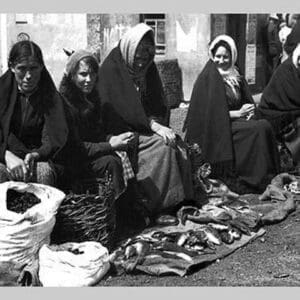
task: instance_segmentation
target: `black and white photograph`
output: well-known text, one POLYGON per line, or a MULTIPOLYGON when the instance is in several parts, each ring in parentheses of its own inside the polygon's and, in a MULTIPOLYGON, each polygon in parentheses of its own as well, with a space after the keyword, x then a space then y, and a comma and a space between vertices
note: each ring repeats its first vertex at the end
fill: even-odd
POLYGON ((270 11, 229 13, 185 12, 152 11, 100 12, 33 12, 9 11, 0 13, 0 287, 300 287, 300 11, 275 10, 270 7, 270 11))

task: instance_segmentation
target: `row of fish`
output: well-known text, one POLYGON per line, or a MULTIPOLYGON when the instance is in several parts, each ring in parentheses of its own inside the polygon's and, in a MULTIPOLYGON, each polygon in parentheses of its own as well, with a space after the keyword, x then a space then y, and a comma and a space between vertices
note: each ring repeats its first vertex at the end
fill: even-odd
POLYGON ((144 263, 145 259, 159 259, 157 260, 166 259, 182 259, 183 262, 188 262, 192 263, 194 258, 200 255, 211 254, 215 254, 221 244, 231 244, 235 241, 241 239, 243 234, 250 236, 252 231, 256 229, 259 223, 259 215, 247 208, 239 209, 227 207, 207 206, 201 209, 191 206, 184 206, 178 212, 176 216, 171 219, 161 220, 160 229, 139 235, 126 241, 110 255, 110 260, 112 264, 128 272, 134 270, 137 265, 144 263), (191 221, 198 224, 195 229, 182 231, 187 221, 191 221), (182 226, 176 227, 180 221, 182 226), (171 226, 167 231, 166 226, 171 226))
POLYGON ((110 262, 119 268, 120 266, 128 272, 132 271, 138 264, 142 264, 146 258, 149 259, 159 258, 170 259, 181 259, 187 262, 192 262, 196 256, 207 254, 215 254, 218 246, 224 243, 227 244, 232 244, 235 240, 239 240, 243 233, 238 229, 234 227, 225 225, 210 223, 210 224, 199 226, 198 230, 191 230, 184 232, 173 232, 167 233, 163 231, 156 231, 141 235, 131 238, 126 241, 110 255, 110 262))
POLYGON ((259 214, 253 211, 246 207, 241 210, 224 206, 220 207, 212 206, 208 206, 204 209, 200 209, 192 206, 184 206, 178 211, 177 216, 181 223, 181 224, 185 225, 187 220, 200 224, 204 224, 213 223, 222 225, 229 226, 236 228, 241 231, 245 234, 250 235, 251 231, 252 231, 258 227, 260 222, 260 218, 259 214))

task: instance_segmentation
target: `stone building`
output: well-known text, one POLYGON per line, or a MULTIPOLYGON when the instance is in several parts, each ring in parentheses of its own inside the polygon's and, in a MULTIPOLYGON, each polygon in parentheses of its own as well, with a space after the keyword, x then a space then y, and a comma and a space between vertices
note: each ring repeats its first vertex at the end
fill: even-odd
POLYGON ((182 73, 183 100, 189 100, 195 79, 205 64, 208 58, 207 48, 210 40, 220 33, 226 33, 230 35, 236 40, 239 53, 238 63, 241 70, 245 75, 253 92, 261 92, 266 83, 265 76, 265 55, 263 34, 268 14, 189 14, 185 13, 171 14, 135 14, 44 14, 36 13, 34 14, 0 14, 0 38, 1 48, 0 55, 1 67, 0 72, 3 73, 6 69, 8 51, 13 43, 20 39, 29 38, 39 44, 42 48, 47 66, 53 76, 56 83, 58 83, 62 75, 66 59, 63 48, 71 49, 88 48, 92 50, 103 60, 112 48, 116 46, 123 34, 131 27, 140 22, 144 22, 148 24, 154 29, 157 46, 157 54, 155 58, 157 62, 164 60, 177 59, 182 73))

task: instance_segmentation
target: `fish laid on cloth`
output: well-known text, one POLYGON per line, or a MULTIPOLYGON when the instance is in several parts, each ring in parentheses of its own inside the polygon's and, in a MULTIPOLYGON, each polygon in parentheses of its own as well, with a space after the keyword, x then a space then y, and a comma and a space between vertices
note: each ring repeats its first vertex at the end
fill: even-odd
POLYGON ((260 229, 256 232, 251 232, 250 236, 239 233, 234 227, 212 223, 206 224, 198 224, 191 221, 187 220, 185 225, 181 224, 174 226, 148 228, 142 233, 123 242, 110 256, 110 261, 113 269, 115 269, 119 275, 125 272, 129 273, 135 271, 140 271, 148 274, 157 276, 170 273, 183 276, 189 271, 192 266, 206 265, 209 263, 228 255, 237 249, 245 245, 249 242, 265 233, 265 229, 260 229), (137 251, 128 246, 135 245, 140 242, 144 245, 140 252, 140 258, 137 251), (223 237, 223 232, 227 232, 230 236, 223 237), (219 232, 217 233, 211 228, 213 228, 219 232))
POLYGON ((177 212, 177 216, 183 226, 187 220, 189 220, 199 224, 204 224, 213 223, 226 225, 230 225, 237 228, 243 232, 249 235, 250 231, 257 228, 260 222, 260 215, 246 206, 239 209, 226 206, 219 207, 211 205, 206 205, 201 209, 191 206, 184 206, 177 212))
POLYGON ((186 220, 188 220, 201 224, 206 224, 210 222, 221 223, 229 220, 232 219, 231 215, 228 213, 223 209, 219 209, 218 207, 214 206, 215 210, 209 210, 205 211, 192 206, 184 206, 177 212, 177 216, 181 223, 181 224, 185 224, 186 220))
POLYGON ((168 215, 160 215, 156 218, 155 223, 158 225, 164 226, 173 225, 177 225, 179 223, 178 219, 174 216, 168 215))

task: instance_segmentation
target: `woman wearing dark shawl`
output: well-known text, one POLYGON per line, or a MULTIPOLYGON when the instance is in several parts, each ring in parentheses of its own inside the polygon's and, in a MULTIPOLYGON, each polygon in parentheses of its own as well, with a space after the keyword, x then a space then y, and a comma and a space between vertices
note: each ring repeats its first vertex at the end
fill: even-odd
POLYGON ((0 79, 0 183, 8 180, 25 181, 34 181, 45 184, 54 185, 57 174, 54 169, 53 161, 55 162, 56 157, 65 144, 68 136, 68 131, 63 108, 62 100, 44 64, 42 53, 40 48, 34 43, 30 41, 22 41, 13 45, 9 55, 9 59, 8 63, 9 69, 0 79))
POLYGON ((168 111, 165 103, 165 99, 160 78, 154 62, 155 48, 152 28, 145 24, 141 23, 127 31, 120 41, 118 46, 113 49, 100 67, 98 79, 98 86, 104 110, 105 122, 115 135, 127 131, 133 131, 139 134, 137 161, 137 181, 144 203, 150 214, 154 214, 165 208, 174 206, 186 198, 192 198, 192 191, 191 176, 187 158, 182 158, 183 149, 178 149, 175 132, 166 125, 168 111))
POLYGON ((226 35, 220 35, 209 45, 209 60, 195 82, 185 124, 186 128, 186 142, 199 144, 203 152, 204 157, 212 166, 212 175, 224 181, 233 190, 239 193, 262 191, 278 171, 278 155, 275 141, 271 126, 266 120, 252 120, 254 113, 255 106, 246 81, 239 73, 235 65, 237 58, 237 52, 235 44, 232 38, 226 35))
POLYGON ((264 90, 258 108, 258 117, 269 120, 272 125, 279 140, 285 144, 291 153, 295 165, 299 164, 300 160, 300 44, 300 24, 297 24, 294 28, 292 32, 288 37, 286 44, 290 57, 281 64, 273 75, 270 81, 264 90))
POLYGON ((68 178, 72 181, 85 178, 104 178, 107 173, 111 176, 115 193, 115 198, 117 198, 124 192, 128 180, 134 176, 128 157, 123 150, 127 149, 128 143, 133 137, 133 133, 127 132, 118 136, 108 136, 104 127, 102 120, 101 103, 99 95, 95 87, 99 65, 97 59, 91 52, 84 50, 78 50, 70 55, 65 70, 59 89, 65 100, 68 119, 70 125, 72 136, 68 146, 65 150, 65 159, 66 171, 68 178), (122 163, 126 164, 126 172, 123 172, 122 163))

